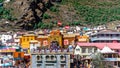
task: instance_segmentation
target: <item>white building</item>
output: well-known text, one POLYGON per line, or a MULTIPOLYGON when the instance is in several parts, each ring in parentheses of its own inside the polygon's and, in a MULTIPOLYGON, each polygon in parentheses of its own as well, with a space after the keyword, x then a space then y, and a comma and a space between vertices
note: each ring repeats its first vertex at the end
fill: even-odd
POLYGON ((7 34, 2 34, 1 37, 1 42, 4 44, 6 44, 6 41, 12 39, 13 38, 12 34, 9 34, 5 33, 7 34))

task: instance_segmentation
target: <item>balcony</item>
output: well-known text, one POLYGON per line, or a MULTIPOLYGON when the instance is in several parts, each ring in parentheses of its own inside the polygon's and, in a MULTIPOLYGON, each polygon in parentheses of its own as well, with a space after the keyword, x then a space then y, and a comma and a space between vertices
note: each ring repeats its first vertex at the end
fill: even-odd
POLYGON ((46 56, 45 59, 46 57, 46 62, 49 63, 56 63, 57 61, 56 56, 52 56, 54 55, 50 56, 46 56))
POLYGON ((120 58, 105 58, 105 61, 120 61, 120 58))
POLYGON ((31 54, 73 54, 74 50, 61 49, 57 50, 50 50, 52 49, 47 50, 41 49, 43 50, 36 50, 38 49, 34 50, 31 49, 30 52, 31 50, 31 54))
POLYGON ((66 56, 62 55, 60 57, 61 62, 62 61, 66 61, 66 56))
POLYGON ((41 63, 42 61, 42 56, 38 55, 36 55, 37 63, 41 63))
POLYGON ((95 37, 91 38, 91 41, 102 40, 120 40, 120 37, 95 37))
POLYGON ((37 63, 42 63, 42 61, 37 61, 37 63))

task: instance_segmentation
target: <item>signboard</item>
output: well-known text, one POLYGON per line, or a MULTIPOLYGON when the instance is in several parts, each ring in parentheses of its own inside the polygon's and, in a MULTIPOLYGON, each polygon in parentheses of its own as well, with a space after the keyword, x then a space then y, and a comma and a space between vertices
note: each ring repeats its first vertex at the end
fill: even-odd
POLYGON ((61 26, 62 24, 59 20, 58 22, 58 26, 61 26))
POLYGON ((82 38, 77 41, 87 41, 87 39, 83 38, 82 38))
POLYGON ((70 27, 69 26, 65 26, 65 29, 69 29, 70 27))
POLYGON ((48 41, 46 40, 43 41, 43 46, 47 46, 48 45, 48 41))
POLYGON ((14 52, 14 58, 24 58, 24 52, 14 52))
POLYGON ((0 52, 15 52, 15 49, 13 48, 4 48, 6 49, 1 49, 0 52))
POLYGON ((69 41, 67 39, 65 40, 64 41, 64 45, 69 45, 69 41))

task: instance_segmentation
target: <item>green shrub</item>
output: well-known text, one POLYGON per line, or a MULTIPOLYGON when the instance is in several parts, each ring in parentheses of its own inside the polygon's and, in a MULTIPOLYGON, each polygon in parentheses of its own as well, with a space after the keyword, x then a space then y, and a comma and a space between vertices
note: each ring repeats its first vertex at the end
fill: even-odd
POLYGON ((3 7, 0 7, 0 18, 1 18, 13 21, 17 19, 13 17, 12 18, 11 12, 12 10, 10 8, 10 10, 3 7))
POLYGON ((50 15, 46 14, 45 12, 43 15, 43 19, 47 19, 51 18, 50 15))
POLYGON ((50 8, 50 11, 55 12, 59 11, 58 7, 53 6, 53 7, 50 8))
POLYGON ((37 25, 37 22, 34 26, 34 29, 40 28, 43 29, 52 29, 53 25, 54 27, 53 23, 47 23, 39 22, 37 25))
MULTIPOLYGON (((120 3, 119 5, 120 1, 118 0, 113 1, 109 2, 105 1, 89 0, 62 0, 62 4, 66 4, 64 5, 68 4, 69 7, 69 5, 73 7, 74 7, 74 8, 76 12, 76 14, 79 18, 78 20, 82 19, 82 23, 85 22, 83 23, 95 25, 99 24, 103 24, 111 21, 120 20, 120 3)), ((75 25, 74 22, 73 24, 75 25)), ((70 24, 72 24, 71 22, 70 24)), ((70 11, 70 8, 69 9, 70 11)))
POLYGON ((1 3, 5 0, 0 0, 0 4, 1 3))

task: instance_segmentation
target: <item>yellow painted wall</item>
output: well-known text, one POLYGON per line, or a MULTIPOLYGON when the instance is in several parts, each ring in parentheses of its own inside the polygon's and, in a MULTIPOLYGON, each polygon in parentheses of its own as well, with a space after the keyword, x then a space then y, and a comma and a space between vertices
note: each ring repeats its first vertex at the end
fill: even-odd
POLYGON ((30 48, 30 43, 28 43, 32 40, 36 40, 36 36, 34 35, 25 35, 21 37, 21 43, 20 41, 21 46, 23 49, 28 48, 30 48))
POLYGON ((77 38, 79 43, 80 42, 89 42, 89 37, 85 35, 81 36, 78 36, 77 38))

